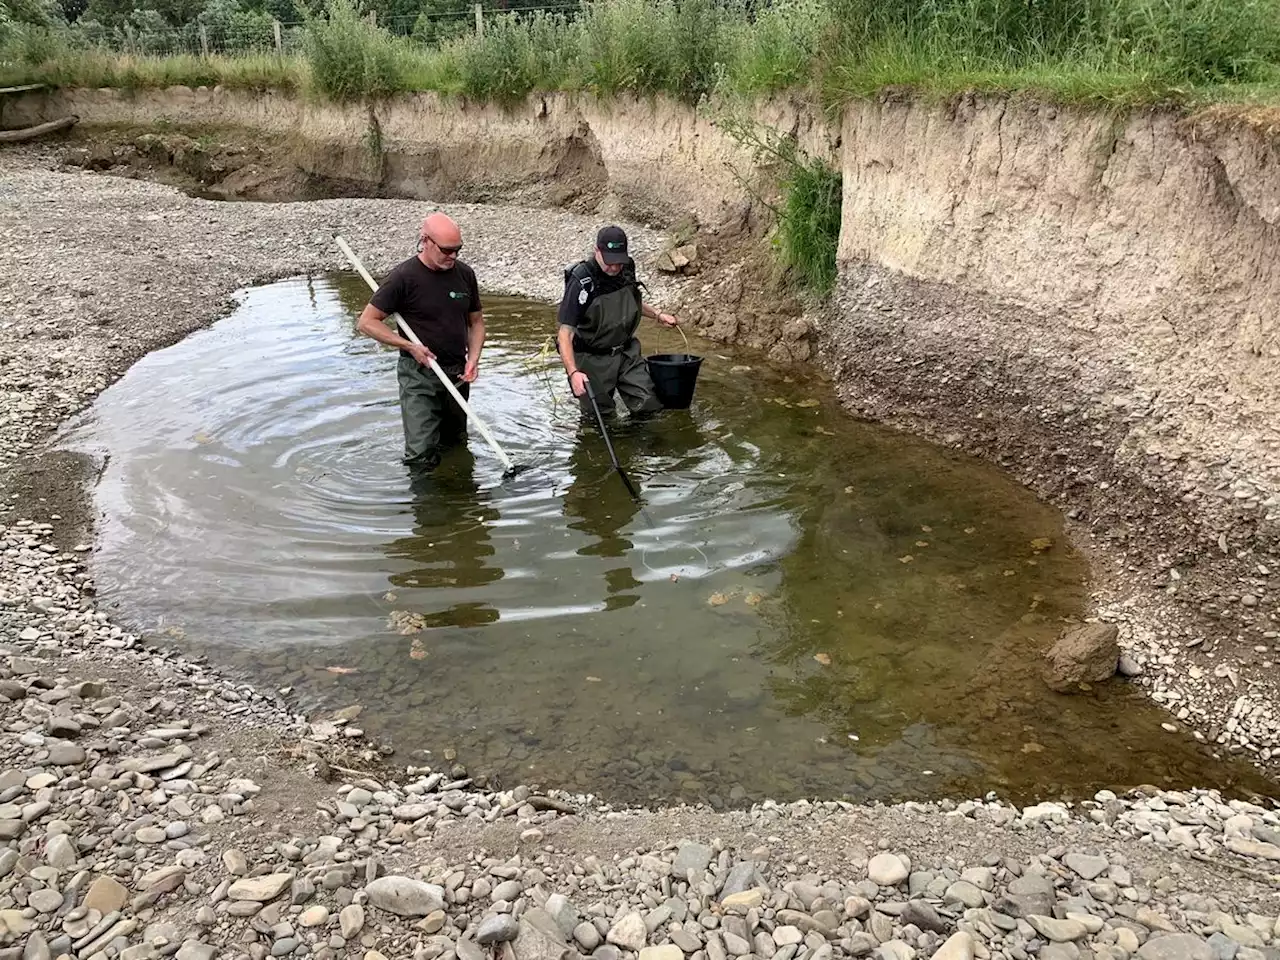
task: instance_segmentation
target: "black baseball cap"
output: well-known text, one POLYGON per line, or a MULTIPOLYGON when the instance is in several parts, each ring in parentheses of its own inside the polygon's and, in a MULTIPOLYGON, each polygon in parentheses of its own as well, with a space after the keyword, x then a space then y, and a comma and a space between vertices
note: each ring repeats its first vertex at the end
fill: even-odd
POLYGON ((598 232, 596 240, 596 247, 600 250, 603 261, 607 264, 623 264, 629 261, 627 236, 620 227, 610 225, 603 228, 598 232))

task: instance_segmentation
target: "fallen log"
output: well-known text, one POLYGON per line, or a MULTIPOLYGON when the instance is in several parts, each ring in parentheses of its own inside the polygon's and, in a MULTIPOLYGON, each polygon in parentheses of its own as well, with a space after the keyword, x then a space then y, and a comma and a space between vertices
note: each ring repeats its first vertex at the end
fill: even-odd
POLYGON ((68 128, 78 122, 78 116, 73 115, 27 128, 12 130, 0 130, 0 143, 22 142, 68 128))

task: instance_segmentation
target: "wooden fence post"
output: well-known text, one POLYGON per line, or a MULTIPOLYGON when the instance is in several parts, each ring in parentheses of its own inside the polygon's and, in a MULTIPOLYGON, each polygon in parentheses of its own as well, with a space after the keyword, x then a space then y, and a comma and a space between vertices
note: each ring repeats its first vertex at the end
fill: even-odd
POLYGON ((209 45, 207 29, 205 23, 199 23, 199 34, 201 49, 201 56, 206 59, 209 57, 209 45))
POLYGON ((273 19, 273 29, 275 49, 278 56, 283 56, 282 31, 279 20, 273 19))
POLYGON ((475 27, 477 40, 483 40, 483 25, 482 4, 478 2, 474 4, 475 27))

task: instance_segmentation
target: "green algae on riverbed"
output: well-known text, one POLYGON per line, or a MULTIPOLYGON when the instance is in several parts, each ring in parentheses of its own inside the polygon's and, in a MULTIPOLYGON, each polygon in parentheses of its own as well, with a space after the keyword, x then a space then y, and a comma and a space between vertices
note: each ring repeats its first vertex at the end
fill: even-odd
MULTIPOLYGON (((1064 540, 1058 515, 999 472, 951 452, 845 418, 824 384, 708 343, 694 408, 614 430, 618 454, 645 491, 645 515, 625 492, 595 431, 581 428, 547 340, 554 330, 554 307, 487 295, 489 338, 473 402, 513 459, 537 463, 527 475, 501 483, 501 466, 477 435, 412 493, 403 477, 392 355, 351 332, 367 291, 344 277, 290 281, 251 291, 232 317, 140 362, 99 400, 70 441, 111 455, 95 495, 104 517, 94 570, 103 597, 129 623, 174 635, 263 684, 291 688, 304 707, 323 712, 360 704, 359 726, 408 754, 452 748, 477 774, 584 789, 618 800, 843 796, 861 799, 968 795, 1079 796, 1101 787, 1257 784, 1250 774, 1215 762, 1200 744, 1160 729, 1167 716, 1118 680, 1075 698, 1051 693, 1038 678, 1037 657, 1086 606, 1086 565, 1064 540)), ((664 353, 678 336, 645 326, 646 351, 664 353)))

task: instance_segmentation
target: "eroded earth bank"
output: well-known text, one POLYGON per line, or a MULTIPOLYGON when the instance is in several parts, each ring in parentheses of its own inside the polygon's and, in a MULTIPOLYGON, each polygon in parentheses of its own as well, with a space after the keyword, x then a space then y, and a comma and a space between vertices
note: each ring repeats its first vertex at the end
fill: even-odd
POLYGON ((1118 626, 1132 679, 1170 706, 1171 737, 1187 731, 1271 770, 1276 632, 1277 363, 1274 146, 1249 117, 1140 115, 1123 121, 990 101, 929 108, 894 102, 851 108, 835 131, 798 106, 773 104, 761 114, 842 168, 844 185, 840 290, 830 307, 808 311, 770 285, 755 212, 728 167, 750 161, 705 118, 664 104, 603 107, 550 98, 506 114, 412 99, 372 114, 180 90, 153 97, 65 93, 24 99, 5 121, 21 125, 74 111, 83 123, 66 141, 0 154, 3 257, 0 440, 8 494, 2 588, 4 634, 0 912, 7 956, 357 956, 617 958, 648 950, 644 960, 943 956, 1259 959, 1276 943, 1280 826, 1269 802, 1155 790, 1024 808, 974 801, 865 807, 819 799, 732 812, 686 807, 619 813, 548 783, 491 790, 455 759, 387 757, 343 720, 294 714, 286 698, 140 640, 99 610, 85 561, 92 539, 88 461, 49 452, 53 430, 142 356, 220 318, 235 291, 257 281, 345 267, 331 237, 343 233, 377 273, 403 257, 427 198, 465 224, 469 259, 495 290, 554 300, 566 252, 585 248, 601 215, 627 221, 656 298, 679 304, 705 334, 829 377, 851 410, 989 457, 1067 513, 1070 537, 1093 561, 1094 616, 1118 626), (688 213, 698 220, 693 263, 672 273, 653 269, 673 239, 689 240, 688 213), (295 202, 217 203, 190 194, 233 196, 295 202))

